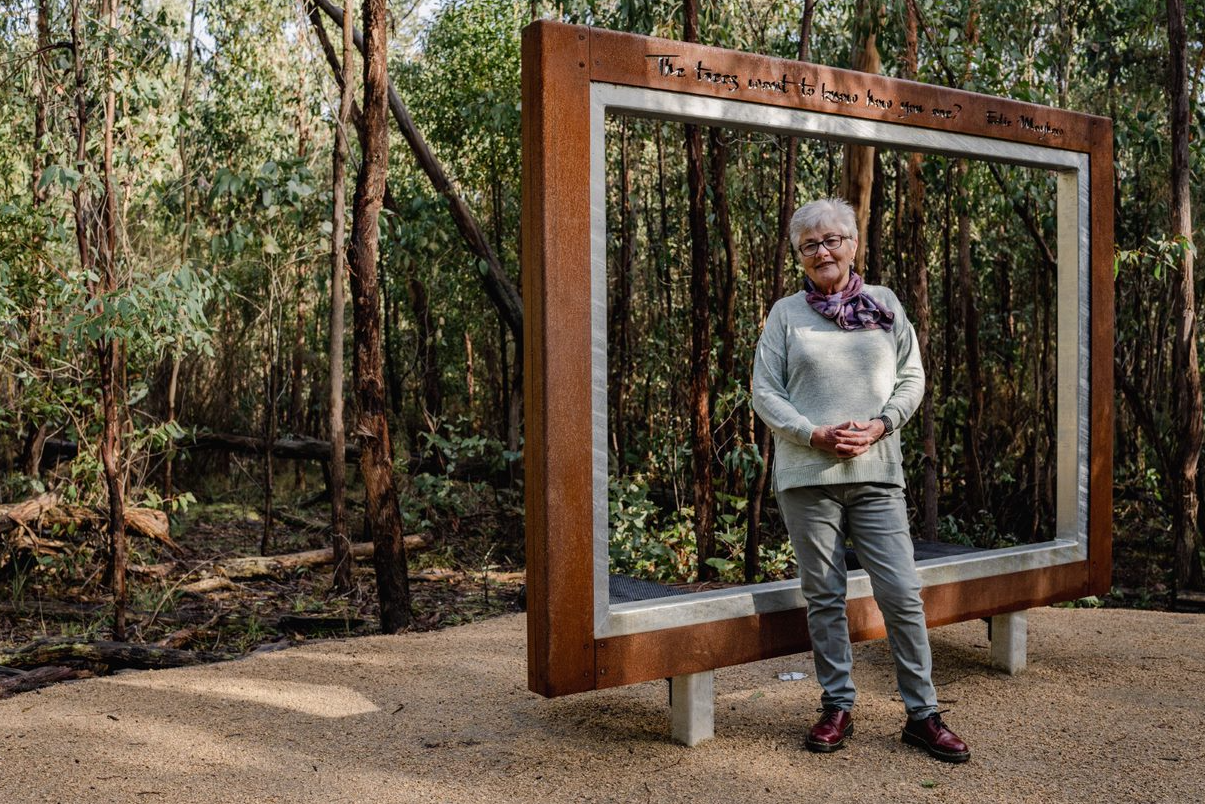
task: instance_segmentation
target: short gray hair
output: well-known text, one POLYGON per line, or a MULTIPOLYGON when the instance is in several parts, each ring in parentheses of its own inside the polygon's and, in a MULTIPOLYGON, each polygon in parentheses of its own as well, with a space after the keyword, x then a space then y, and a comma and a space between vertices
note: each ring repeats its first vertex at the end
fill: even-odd
POLYGON ((797 251, 800 247, 800 237, 806 232, 818 230, 823 226, 830 225, 839 233, 856 239, 858 232, 856 215, 852 207, 846 200, 836 197, 831 197, 811 201, 798 208, 793 214, 789 224, 789 235, 792 248, 797 251))

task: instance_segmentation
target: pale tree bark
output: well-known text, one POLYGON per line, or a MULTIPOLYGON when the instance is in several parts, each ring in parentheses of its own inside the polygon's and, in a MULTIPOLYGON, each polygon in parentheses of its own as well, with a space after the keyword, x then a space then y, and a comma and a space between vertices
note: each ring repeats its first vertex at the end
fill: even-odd
MULTIPOLYGON (((767 312, 783 294, 785 264, 792 245, 789 240, 789 223, 795 208, 795 189, 798 145, 795 137, 785 137, 782 142, 783 147, 777 231, 770 291, 766 303, 767 312)), ((747 531, 744 552, 744 578, 747 583, 755 582, 760 573, 760 544, 762 509, 769 476, 772 468, 772 442, 771 433, 759 417, 754 416, 753 431, 761 460, 758 474, 748 494, 748 509, 747 531)), ((807 61, 809 54, 809 41, 816 0, 805 0, 801 18, 798 57, 799 61, 807 61)))
MULTIPOLYGON (((710 361, 709 254, 705 204, 706 192, 703 159, 702 131, 698 125, 685 125, 685 134, 691 251, 691 271, 690 288, 692 320, 690 360, 690 404, 692 427, 692 489, 694 505, 694 523, 698 554, 698 580, 707 580, 715 577, 715 569, 706 562, 714 556, 715 500, 712 465, 712 437, 710 417, 710 361)), ((698 42, 698 0, 684 0, 684 39, 689 42, 698 42)))
POLYGON ((1202 441, 1202 394, 1196 335, 1190 182, 1191 172, 1189 157, 1191 99, 1188 92, 1185 0, 1167 0, 1170 72, 1169 79, 1172 158, 1171 173, 1171 234, 1181 245, 1178 255, 1178 282, 1173 295, 1172 314, 1175 330, 1172 356, 1173 380, 1172 430, 1175 447, 1175 473, 1168 480, 1173 488, 1174 581, 1176 591, 1198 588, 1202 585, 1200 535, 1196 527, 1198 510, 1197 479, 1202 441))
POLYGON ((379 249, 378 220, 383 204, 388 158, 386 35, 387 13, 384 0, 364 0, 364 96, 363 113, 365 145, 354 196, 350 268, 355 341, 353 370, 358 406, 357 434, 361 439, 361 474, 365 484, 366 522, 371 529, 382 632, 394 633, 410 625, 412 616, 400 511, 392 471, 392 446, 386 415, 380 325, 380 303, 377 261, 379 249))
POLYGON ((333 193, 331 269, 331 301, 329 331, 329 424, 332 458, 329 464, 333 561, 333 587, 336 592, 346 592, 352 588, 352 573, 351 544, 347 531, 345 496, 346 479, 344 411, 344 354, 346 256, 345 243, 346 221, 346 158, 348 153, 347 128, 350 119, 352 103, 352 75, 351 6, 349 2, 345 7, 342 28, 343 51, 339 116, 335 129, 335 145, 332 158, 332 183, 333 193))
MULTIPOLYGON (((861 245, 869 242, 868 229, 874 170, 875 149, 871 146, 845 144, 843 148, 844 154, 839 194, 853 206, 858 220, 858 240, 861 245)), ((855 13, 856 25, 855 43, 851 60, 851 68, 863 72, 877 74, 881 72, 881 60, 877 45, 877 36, 884 10, 881 0, 858 0, 855 13)), ((858 249, 855 266, 857 272, 864 274, 867 248, 858 249)))

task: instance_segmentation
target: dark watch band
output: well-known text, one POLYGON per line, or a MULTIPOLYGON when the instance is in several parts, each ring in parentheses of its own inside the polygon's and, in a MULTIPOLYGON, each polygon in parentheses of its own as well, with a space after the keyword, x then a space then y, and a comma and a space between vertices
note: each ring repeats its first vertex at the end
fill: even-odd
POLYGON ((882 416, 875 417, 884 424, 884 432, 880 438, 884 438, 891 435, 894 431, 893 425, 890 419, 887 415, 880 415, 882 416))

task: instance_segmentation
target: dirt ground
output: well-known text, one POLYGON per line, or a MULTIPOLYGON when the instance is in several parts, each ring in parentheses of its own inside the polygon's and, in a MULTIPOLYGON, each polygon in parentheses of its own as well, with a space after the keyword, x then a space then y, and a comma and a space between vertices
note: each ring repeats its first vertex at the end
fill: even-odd
POLYGON ((523 614, 435 632, 323 642, 224 664, 74 682, 0 702, 0 802, 641 802, 1035 802, 1200 802, 1205 800, 1205 615, 1047 608, 1030 612, 1029 668, 1014 678, 989 668, 985 626, 977 621, 934 629, 935 678, 948 721, 972 746, 972 760, 961 767, 941 764, 898 741, 903 712, 894 691, 885 642, 856 645, 857 731, 847 750, 831 755, 810 755, 801 743, 819 696, 808 654, 720 670, 716 679, 716 738, 690 750, 670 742, 665 681, 547 701, 526 690, 523 614), (779 681, 779 671, 807 672, 804 681, 779 681))

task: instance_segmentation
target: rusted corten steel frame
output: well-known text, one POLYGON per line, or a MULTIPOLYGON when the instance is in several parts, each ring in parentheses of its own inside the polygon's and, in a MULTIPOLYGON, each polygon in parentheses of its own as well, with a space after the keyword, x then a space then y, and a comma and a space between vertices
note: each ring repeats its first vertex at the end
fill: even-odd
MULTIPOLYGON (((923 595, 930 627, 1107 592, 1111 578, 1113 285, 1112 123, 1109 119, 875 75, 592 28, 542 21, 528 25, 523 34, 522 116, 523 120, 522 281, 524 305, 526 512, 529 688, 550 697, 703 671, 810 649, 804 608, 794 608, 617 636, 595 636, 594 508, 591 299, 591 83, 728 99, 734 96, 728 84, 697 80, 696 64, 741 77, 807 76, 819 88, 854 86, 877 98, 922 97, 933 108, 959 110, 955 118, 914 114, 906 125, 1078 152, 1088 156, 1088 244, 1087 335, 1087 558, 1018 572, 926 586, 923 595), (656 57, 673 53, 673 69, 661 70, 656 57), (691 72, 684 77, 671 74, 678 65, 691 72)), ((809 96, 793 89, 738 93, 742 101, 855 119, 900 123, 901 109, 825 100, 820 88, 809 96)), ((849 601, 850 631, 856 641, 885 635, 880 612, 869 596, 849 601)))

